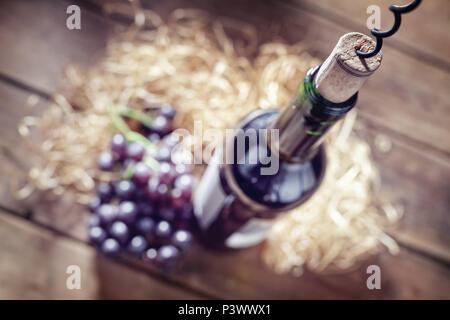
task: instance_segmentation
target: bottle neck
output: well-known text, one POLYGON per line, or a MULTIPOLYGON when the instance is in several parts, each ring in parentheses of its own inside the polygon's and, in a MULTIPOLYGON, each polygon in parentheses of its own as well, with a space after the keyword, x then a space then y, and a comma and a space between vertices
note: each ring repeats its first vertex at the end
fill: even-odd
POLYGON ((291 162, 304 162, 309 160, 315 155, 319 148, 327 131, 339 120, 353 108, 357 100, 357 92, 346 101, 339 103, 335 103, 327 100, 320 95, 315 85, 315 77, 320 66, 317 66, 310 69, 307 73, 297 93, 286 107, 283 108, 278 116, 269 128, 278 130, 278 141, 272 141, 271 146, 275 147, 281 159, 291 162))

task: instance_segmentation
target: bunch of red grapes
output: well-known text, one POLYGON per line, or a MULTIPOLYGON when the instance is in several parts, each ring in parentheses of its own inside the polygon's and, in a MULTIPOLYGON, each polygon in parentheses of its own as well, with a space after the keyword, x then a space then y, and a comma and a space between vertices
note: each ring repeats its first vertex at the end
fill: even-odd
POLYGON ((162 268, 172 268, 191 245, 193 240, 192 230, 193 226, 193 209, 190 201, 194 182, 192 165, 179 161, 173 156, 178 140, 170 133, 175 112, 173 107, 166 104, 150 111, 153 116, 149 126, 140 125, 138 132, 156 147, 150 152, 142 142, 129 142, 124 135, 118 133, 113 136, 110 143, 110 150, 101 153, 98 158, 98 165, 101 170, 117 172, 119 179, 110 183, 100 183, 97 187, 97 195, 93 197, 88 207, 91 213, 88 224, 90 240, 105 254, 112 255, 125 251, 162 268), (152 168, 145 161, 147 156, 157 160, 157 168, 152 168))

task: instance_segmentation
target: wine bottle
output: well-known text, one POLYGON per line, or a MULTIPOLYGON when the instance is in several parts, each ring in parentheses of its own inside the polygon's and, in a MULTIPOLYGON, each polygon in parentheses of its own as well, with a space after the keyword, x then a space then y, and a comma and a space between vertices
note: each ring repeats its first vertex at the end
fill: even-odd
POLYGON ((357 56, 355 50, 370 51, 376 44, 371 38, 359 33, 350 33, 341 37, 330 56, 319 66, 311 68, 307 73, 298 90, 288 105, 281 109, 259 110, 254 111, 238 123, 231 142, 216 150, 194 195, 194 210, 203 239, 206 244, 220 248, 246 248, 262 241, 279 213, 299 206, 312 196, 320 184, 326 168, 326 154, 322 144, 324 136, 329 129, 355 106, 359 89, 367 78, 381 65, 381 53, 369 59, 362 59, 357 56))

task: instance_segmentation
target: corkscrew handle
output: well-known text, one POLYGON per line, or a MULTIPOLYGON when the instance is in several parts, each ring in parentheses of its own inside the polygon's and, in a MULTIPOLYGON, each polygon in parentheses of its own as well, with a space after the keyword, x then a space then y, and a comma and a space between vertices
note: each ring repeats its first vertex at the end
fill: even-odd
POLYGON ((393 12, 395 20, 393 27, 390 29, 385 31, 381 31, 376 29, 375 28, 371 30, 372 35, 376 37, 377 43, 376 41, 376 46, 374 50, 366 53, 359 50, 356 50, 357 55, 362 58, 369 58, 374 56, 381 50, 383 43, 383 38, 389 37, 397 32, 401 24, 401 15, 412 11, 418 7, 422 0, 415 0, 410 3, 406 5, 402 6, 392 5, 389 8, 390 11, 393 12))

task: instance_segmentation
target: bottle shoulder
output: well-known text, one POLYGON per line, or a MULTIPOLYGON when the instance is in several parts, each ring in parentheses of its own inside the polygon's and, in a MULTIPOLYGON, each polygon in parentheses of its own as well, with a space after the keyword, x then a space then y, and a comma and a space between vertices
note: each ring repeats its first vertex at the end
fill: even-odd
POLYGON ((324 150, 321 146, 318 151, 309 161, 298 163, 284 161, 270 151, 264 139, 264 132, 258 135, 258 131, 266 129, 271 119, 278 114, 278 110, 271 110, 263 111, 259 110, 250 114, 242 124, 241 136, 247 137, 244 144, 238 142, 239 136, 235 137, 233 153, 235 157, 230 169, 235 183, 247 200, 255 202, 261 207, 273 210, 274 209, 285 210, 298 205, 309 198, 319 186, 324 174, 326 157, 324 150), (250 133, 257 135, 253 140, 250 133))

